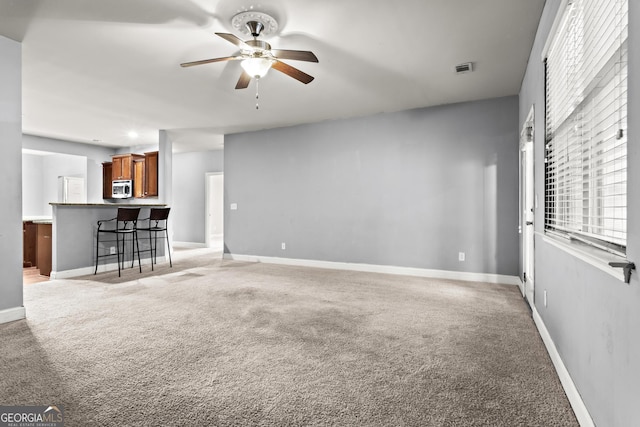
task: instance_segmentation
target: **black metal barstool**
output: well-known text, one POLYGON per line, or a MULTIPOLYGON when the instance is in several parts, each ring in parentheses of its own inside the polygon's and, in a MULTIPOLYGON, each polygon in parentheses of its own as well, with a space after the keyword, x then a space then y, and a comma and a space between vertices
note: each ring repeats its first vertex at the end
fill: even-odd
POLYGON ((121 262, 123 268, 125 253, 125 243, 126 235, 132 235, 132 262, 131 266, 133 269, 136 249, 137 249, 139 268, 141 273, 140 253, 137 234, 137 222, 140 208, 118 208, 117 217, 107 220, 101 220, 97 222, 98 226, 96 238, 96 265, 94 274, 97 274, 98 264, 99 258, 114 255, 112 254, 99 255, 99 249, 100 233, 104 233, 115 234, 116 238, 116 252, 118 260, 118 274, 121 275, 121 262), (102 226, 110 222, 114 222, 114 228, 103 229, 102 226), (122 244, 120 248, 120 236, 122 236, 122 244))
POLYGON ((167 225, 170 208, 151 208, 149 218, 140 219, 140 221, 148 221, 148 227, 138 227, 137 231, 149 231, 149 243, 151 254, 151 265, 153 270, 156 262, 157 250, 157 236, 158 232, 164 232, 167 245, 170 264, 172 268, 171 249, 168 237, 167 225), (152 241, 152 235, 153 237, 153 244, 152 241))

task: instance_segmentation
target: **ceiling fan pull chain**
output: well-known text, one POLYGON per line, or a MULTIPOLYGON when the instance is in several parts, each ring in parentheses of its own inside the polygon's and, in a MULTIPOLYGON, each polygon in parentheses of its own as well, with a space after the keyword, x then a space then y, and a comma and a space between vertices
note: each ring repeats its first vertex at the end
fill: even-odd
POLYGON ((256 110, 260 109, 259 108, 259 77, 256 77, 256 110))

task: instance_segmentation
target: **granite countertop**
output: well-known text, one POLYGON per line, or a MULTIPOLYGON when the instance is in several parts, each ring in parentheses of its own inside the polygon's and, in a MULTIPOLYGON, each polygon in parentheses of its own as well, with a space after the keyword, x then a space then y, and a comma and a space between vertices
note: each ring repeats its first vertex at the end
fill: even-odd
POLYGON ((63 203, 51 202, 50 205, 53 206, 62 207, 66 206, 73 207, 111 207, 109 208, 117 207, 121 207, 125 208, 130 207, 165 207, 168 205, 159 203, 148 204, 120 203, 63 203))
POLYGON ((52 222, 52 217, 44 216, 26 216, 22 218, 23 222, 30 222, 42 224, 51 224, 52 222))

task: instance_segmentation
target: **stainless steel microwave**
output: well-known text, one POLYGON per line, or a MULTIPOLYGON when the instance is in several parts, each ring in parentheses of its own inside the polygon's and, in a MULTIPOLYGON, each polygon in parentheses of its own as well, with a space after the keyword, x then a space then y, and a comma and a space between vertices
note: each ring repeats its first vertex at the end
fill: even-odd
POLYGON ((131 198, 133 190, 132 180, 113 180, 112 183, 112 198, 131 198))

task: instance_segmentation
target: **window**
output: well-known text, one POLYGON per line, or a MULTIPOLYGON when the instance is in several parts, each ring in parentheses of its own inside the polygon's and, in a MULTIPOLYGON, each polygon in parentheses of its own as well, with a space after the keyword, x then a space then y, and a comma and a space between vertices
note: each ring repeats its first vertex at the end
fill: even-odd
POLYGON ((626 245, 627 161, 627 58, 628 0, 570 0, 562 14, 545 59, 546 84, 545 211, 545 231, 580 240, 613 252, 624 254, 626 245))

